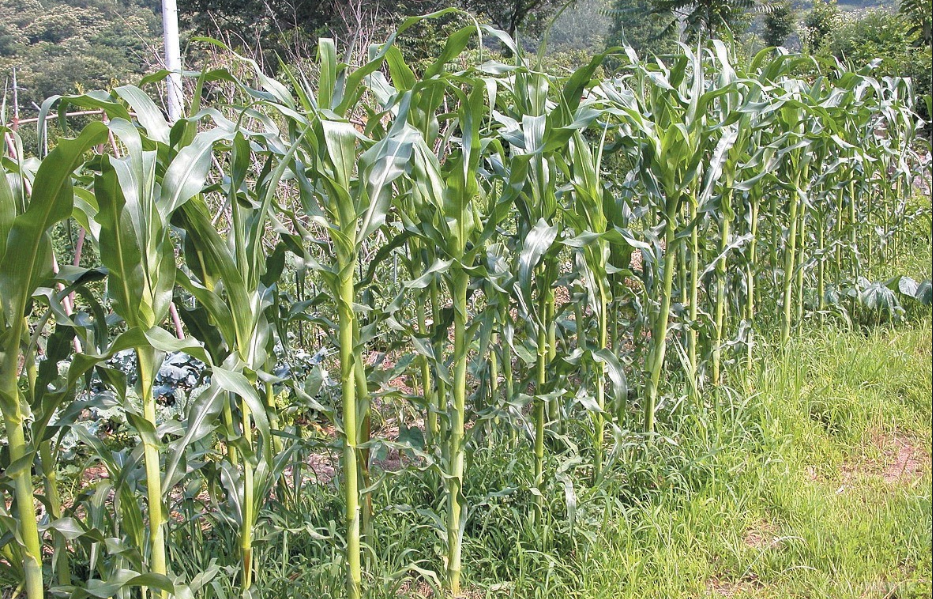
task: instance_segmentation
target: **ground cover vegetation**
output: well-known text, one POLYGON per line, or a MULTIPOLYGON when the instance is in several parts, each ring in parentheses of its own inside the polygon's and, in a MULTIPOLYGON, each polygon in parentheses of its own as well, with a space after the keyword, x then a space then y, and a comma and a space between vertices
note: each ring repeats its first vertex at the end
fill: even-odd
POLYGON ((159 81, 46 100, 38 121, 57 111, 100 111, 73 136, 53 139, 39 126, 37 156, 29 159, 17 132, 5 127, 0 183, 0 399, 5 435, 0 513, 0 577, 16 596, 128 597, 337 596, 666 596, 705 592, 863 596, 866 587, 920 593, 929 588, 930 203, 915 193, 921 128, 909 80, 849 70, 838 62, 769 49, 741 62, 722 41, 698 42, 660 60, 614 50, 615 73, 607 73, 602 54, 567 75, 549 74, 502 30, 471 24, 451 32, 438 53, 412 67, 394 41, 424 20, 408 19, 358 67, 340 62, 335 42, 320 40, 314 72, 283 66, 276 80, 252 60, 230 54, 230 67, 194 74, 186 116, 171 124, 144 90, 159 81), (866 558, 855 546, 862 538, 841 520, 850 510, 861 515, 878 552, 866 558), (66 224, 80 236, 67 253, 51 240, 66 224), (891 329, 903 321, 925 322, 925 333, 891 329), (692 553, 697 538, 710 539, 715 555, 692 553), (491 54, 480 38, 494 39, 505 51, 491 54), (616 562, 613 574, 592 564, 616 562))

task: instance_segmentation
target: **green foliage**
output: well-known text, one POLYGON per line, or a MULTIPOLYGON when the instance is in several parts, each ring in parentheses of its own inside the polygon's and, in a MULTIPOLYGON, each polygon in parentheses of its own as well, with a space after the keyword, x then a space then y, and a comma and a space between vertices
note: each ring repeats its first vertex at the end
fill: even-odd
MULTIPOLYGON (((9 450, 0 453, 0 546, 0 577, 40 599, 51 584, 73 597, 149 594, 209 597, 294 591, 296 575, 320 596, 397 596, 404 585, 425 584, 437 595, 510 575, 515 593, 570 594, 594 551, 619 539, 626 577, 651 569, 629 543, 648 537, 614 533, 642 508, 658 517, 658 497, 699 510, 738 496, 722 486, 741 474, 740 458, 773 468, 775 403, 757 403, 767 370, 784 362, 820 324, 929 318, 929 270, 872 284, 879 268, 929 245, 912 188, 918 162, 911 88, 903 78, 877 79, 808 57, 764 50, 745 65, 718 39, 650 61, 626 52, 612 78, 602 74, 603 54, 563 75, 544 72, 506 32, 471 24, 447 33, 437 54, 412 67, 394 42, 424 21, 412 17, 356 67, 339 60, 335 41, 321 38, 312 76, 285 66, 279 82, 251 58, 229 56, 237 67, 198 74, 190 115, 171 125, 144 91, 131 85, 46 102, 42 113, 73 108, 105 111, 43 158, 24 160, 21 139, 7 129, 0 164, 0 403, 9 450), (54 267, 54 229, 66 220, 81 228, 96 250, 94 268, 54 267), (180 351, 204 366, 176 410, 156 388, 166 354, 178 365, 180 351), (71 488, 55 482, 66 456, 79 456, 107 476, 76 466, 71 488), (95 415, 124 428, 119 439, 106 438, 108 427, 86 425, 95 415), (282 366, 309 352, 308 371, 298 377, 282 366), (174 306, 184 323, 177 339, 164 328, 174 306), (477 43, 481 35, 504 47, 508 62, 477 43), (135 374, 116 366, 135 352, 135 374), (42 475, 43 494, 35 493, 33 467, 42 475)), ((807 406, 831 435, 846 428, 846 413, 807 406)), ((778 390, 776 404, 800 398, 806 386, 798 384, 778 390)), ((893 550, 891 564, 915 560, 913 553, 893 550)))
MULTIPOLYGON (((161 44, 161 19, 151 8, 131 0, 90 0, 79 3, 62 0, 40 3, 34 0, 11 0, 0 5, 0 74, 9 84, 12 68, 16 66, 20 112, 34 114, 38 106, 48 97, 110 86, 114 82, 137 77, 156 65, 161 44)), ((7 88, 7 103, 12 100, 12 93, 7 88)))
POLYGON ((910 47, 915 36, 909 33, 904 21, 898 14, 884 9, 874 9, 863 12, 852 12, 841 15, 831 30, 821 37, 822 41, 818 46, 822 51, 847 61, 856 66, 864 65, 876 59, 880 61, 880 72, 887 74, 904 76, 906 63, 910 58, 910 47))
MULTIPOLYGON (((611 477, 598 492, 579 492, 589 484, 585 469, 569 468, 569 479, 578 491, 576 530, 571 536, 559 494, 547 497, 554 510, 547 539, 521 516, 532 510, 532 496, 515 490, 528 485, 529 459, 503 445, 476 448, 465 485, 473 512, 465 544, 467 571, 472 593, 482 596, 654 599, 690 599, 709 595, 710 588, 779 597, 808 595, 860 599, 867 591, 881 595, 895 592, 918 599, 929 589, 931 536, 930 469, 912 461, 901 475, 898 457, 930 455, 931 325, 927 316, 908 327, 884 327, 866 332, 827 327, 795 340, 789 352, 769 346, 749 388, 719 397, 718 409, 709 412, 687 405, 679 408, 684 424, 670 434, 676 443, 634 448, 620 455, 611 477)), ((342 508, 330 485, 307 483, 300 488, 298 503, 273 506, 283 529, 263 546, 262 588, 271 595, 339 596, 343 581, 328 539, 302 534, 308 525, 328 535, 328 521, 337 518, 342 508)), ((434 579, 408 570, 396 547, 424 547, 423 570, 440 570, 442 544, 431 525, 432 513, 409 509, 434 497, 435 490, 422 472, 405 469, 385 481, 378 493, 386 508, 377 515, 375 534, 381 540, 369 587, 372 599, 422 599, 433 595, 434 579)), ((194 573, 213 571, 209 564, 236 542, 227 535, 190 525, 178 538, 178 560, 194 573)), ((220 575, 200 596, 211 599, 228 585, 220 575)), ((301 471, 313 480, 313 472, 306 464, 301 471)))
POLYGON ((652 13, 661 16, 666 20, 665 32, 677 32, 682 27, 687 40, 692 42, 698 39, 732 38, 743 31, 748 25, 750 9, 754 6, 754 0, 652 0, 652 13))
POLYGON ((555 18, 553 25, 549 28, 547 42, 549 51, 564 52, 576 52, 592 54, 596 54, 608 45, 612 45, 607 38, 612 26, 611 5, 610 0, 578 0, 569 6, 555 18))
MULTIPOLYGON (((325 0, 179 0, 178 5, 179 15, 185 27, 203 35, 221 37, 237 50, 266 60, 270 72, 277 67, 276 54, 285 57, 293 56, 296 51, 308 56, 319 35, 325 35, 337 23, 338 15, 335 3, 325 0)), ((379 8, 393 3, 378 1, 379 8)))
POLYGON ((770 46, 783 46, 790 35, 795 32, 797 25, 797 15, 792 4, 787 0, 780 0, 782 1, 772 2, 767 8, 767 12, 764 19, 765 30, 763 36, 765 43, 770 46))
POLYGON ((807 48, 813 53, 823 47, 824 40, 839 24, 841 16, 836 0, 814 0, 811 10, 807 14, 804 20, 803 38, 807 48))
POLYGON ((462 7, 467 10, 483 15, 488 18, 493 25, 512 36, 520 32, 536 36, 542 32, 558 9, 568 4, 568 0, 463 0, 462 7))
POLYGON ((677 35, 675 31, 668 27, 662 16, 652 12, 653 3, 649 0, 615 0, 610 11, 613 20, 612 25, 607 41, 607 47, 626 44, 630 46, 641 56, 659 55, 671 52, 676 48, 677 35))
POLYGON ((874 72, 877 76, 911 77, 918 101, 916 109, 921 115, 926 115, 926 108, 921 98, 931 92, 931 78, 933 74, 933 64, 930 45, 922 43, 920 34, 908 26, 907 18, 885 9, 874 9, 863 12, 853 12, 840 15, 831 31, 821 38, 820 54, 833 56, 855 68, 862 68, 871 62, 874 72))
MULTIPOLYGON (((329 0, 180 0, 179 8, 188 26, 200 33, 221 38, 239 51, 262 60, 266 72, 277 71, 279 57, 295 60, 311 56, 318 37, 332 37, 347 44, 359 42, 381 42, 388 32, 409 16, 427 14, 447 8, 463 9, 513 36, 520 32, 532 42, 537 41, 557 11, 567 4, 567 0, 461 0, 451 3, 438 0, 381 0, 344 2, 336 3, 329 0)), ((426 21, 413 26, 400 40, 400 47, 412 50, 411 59, 416 63, 437 54, 448 34, 465 25, 467 20, 463 15, 450 14, 441 19, 426 21)))
POLYGON ((457 12, 447 14, 435 19, 421 21, 402 33, 397 39, 398 46, 415 72, 420 73, 431 64, 442 48, 448 37, 472 22, 468 14, 457 12))
POLYGON ((917 36, 918 43, 930 46, 933 41, 933 9, 933 2, 930 0, 905 0, 900 3, 900 13, 904 15, 911 27, 908 33, 917 36))

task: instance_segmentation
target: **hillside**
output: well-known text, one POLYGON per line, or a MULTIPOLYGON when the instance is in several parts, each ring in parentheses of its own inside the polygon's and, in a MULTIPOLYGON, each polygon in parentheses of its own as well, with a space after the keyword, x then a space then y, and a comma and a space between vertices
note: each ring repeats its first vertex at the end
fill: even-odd
POLYGON ((113 82, 133 81, 156 65, 161 52, 161 19, 158 12, 160 4, 157 0, 5 0, 0 5, 0 84, 4 85, 8 104, 12 102, 12 70, 16 69, 19 105, 23 112, 32 112, 47 96, 108 87, 113 82))

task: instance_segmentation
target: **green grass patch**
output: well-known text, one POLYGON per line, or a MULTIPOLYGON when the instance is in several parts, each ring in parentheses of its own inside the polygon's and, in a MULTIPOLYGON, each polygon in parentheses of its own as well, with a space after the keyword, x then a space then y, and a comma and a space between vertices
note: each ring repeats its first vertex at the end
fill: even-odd
MULTIPOLYGON (((496 444, 473 451, 466 488, 470 510, 464 541, 466 598, 491 598, 662 599, 718 597, 865 599, 930 597, 931 571, 931 324, 929 316, 909 326, 876 328, 867 333, 826 327, 793 340, 787 350, 765 349, 756 374, 742 388, 724 392, 704 403, 684 402, 670 418, 679 428, 662 422, 662 439, 652 443, 620 431, 620 451, 603 486, 590 490, 587 460, 573 461, 573 451, 554 452, 552 470, 565 472, 547 486, 545 523, 532 523, 531 459, 527 445, 512 449, 496 444), (572 522, 567 499, 573 496, 572 522)), ((438 597, 440 585, 430 572, 442 572, 445 545, 439 521, 445 508, 440 482, 412 468, 388 477, 374 496, 377 515, 366 584, 370 597, 438 597)), ((257 581, 265 597, 283 593, 321 597, 341 597, 344 573, 333 540, 343 505, 334 482, 306 486, 301 504, 290 510, 270 505, 276 526, 294 533, 269 535, 259 546, 264 567, 257 581)), ((215 551, 174 561, 189 563, 193 573, 208 566, 215 551)), ((193 545, 203 547, 222 541, 222 522, 212 536, 193 545)))
POLYGON ((579 597, 814 597, 841 598, 930 597, 931 509, 930 447, 931 439, 931 332, 929 320, 911 329, 881 328, 866 334, 824 328, 793 342, 783 354, 772 353, 761 360, 762 370, 749 391, 754 397, 738 419, 727 423, 723 430, 732 430, 726 444, 697 442, 703 437, 683 434, 682 460, 716 452, 715 477, 702 486, 682 493, 663 493, 628 512, 615 529, 604 531, 579 569, 579 597))

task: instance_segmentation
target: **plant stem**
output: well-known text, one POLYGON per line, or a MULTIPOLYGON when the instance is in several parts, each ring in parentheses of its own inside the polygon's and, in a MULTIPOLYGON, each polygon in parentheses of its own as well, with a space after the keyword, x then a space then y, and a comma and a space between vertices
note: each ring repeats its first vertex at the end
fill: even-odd
MULTIPOLYGON (((232 394, 225 393, 224 403, 222 413, 225 427, 232 437, 234 435, 235 427, 231 403, 233 400, 232 394)), ((228 443, 226 449, 227 458, 231 465, 236 467, 239 462, 237 449, 232 444, 228 443)))
MULTIPOLYGON (((547 340, 547 363, 551 364, 556 357, 556 321, 555 316, 556 312, 555 297, 553 290, 549 288, 546 297, 546 306, 547 340)), ((548 401, 548 420, 552 422, 557 422, 560 418, 558 399, 555 397, 548 401)))
POLYGON ((650 434, 654 432, 655 424, 655 410, 661 371, 664 361, 666 349, 666 337, 670 308, 673 276, 676 265, 676 214, 669 212, 665 224, 665 239, 666 243, 661 294, 661 302, 652 333, 652 348, 648 357, 648 376, 644 409, 644 426, 645 432, 650 434))
POLYGON ((819 252, 818 273, 818 284, 817 288, 818 298, 818 309, 820 313, 820 321, 824 320, 822 314, 825 309, 825 259, 823 255, 825 248, 825 237, 824 224, 821 218, 817 221, 818 231, 818 246, 819 252))
POLYGON ((716 306, 712 362, 712 384, 718 386, 721 382, 721 353, 725 315, 726 293, 726 279, 727 259, 725 253, 729 243, 731 219, 724 214, 721 218, 720 244, 719 249, 721 254, 717 261, 716 268, 716 306))
POLYGON ((359 599, 361 595, 361 574, 360 521, 358 456, 357 449, 358 442, 357 409, 354 345, 355 314, 353 308, 355 298, 354 271, 355 261, 352 257, 348 260, 338 260, 339 268, 338 334, 340 346, 339 350, 343 408, 343 423, 345 438, 343 461, 345 502, 347 579, 347 599, 359 599))
MULTIPOLYGON (((41 550, 34 508, 34 499, 30 468, 26 467, 14 475, 14 492, 17 504, 17 513, 20 531, 24 544, 24 567, 27 595, 28 599, 41 599, 43 595, 43 581, 41 565, 41 550)), ((26 454, 26 445, 21 414, 5 418, 5 422, 8 439, 11 463, 24 458, 26 454)))
MULTIPOLYGON (((514 387, 511 349, 507 340, 505 340, 502 345, 503 356, 502 357, 503 377, 505 385, 505 399, 508 403, 513 399, 514 387)), ((518 432, 515 426, 510 426, 510 442, 513 448, 517 444, 518 438, 518 432)), ((506 305, 501 308, 501 319, 504 326, 508 317, 508 309, 506 305)))
POLYGON ((802 322, 804 310, 804 265, 806 258, 806 244, 807 236, 806 232, 807 220, 807 208, 805 203, 801 202, 798 215, 800 221, 798 227, 799 238, 797 250, 798 254, 796 274, 796 283, 797 301, 796 306, 798 323, 802 322))
MULTIPOLYGON (((540 492, 544 482, 544 448, 545 426, 547 415, 546 403, 543 397, 546 382, 547 346, 547 330, 543 323, 538 325, 537 336, 536 379, 534 403, 533 407, 535 428, 534 447, 534 475, 535 487, 539 492, 535 498, 536 512, 540 519, 543 515, 542 495, 540 492)), ((543 319, 546 312, 546 299, 542 293, 539 303, 539 313, 543 319)))
MULTIPOLYGON (((688 306, 690 300, 689 293, 689 283, 687 266, 689 262, 687 255, 687 244, 681 244, 678 248, 678 256, 677 273, 678 285, 680 293, 680 302, 684 307, 688 306)), ((683 216, 689 218, 689 211, 685 210, 683 216)), ((686 343, 686 338, 683 342, 686 343)))
MULTIPOLYGON (((434 343, 435 358, 438 362, 438 369, 443 365, 444 345, 446 337, 435 333, 441 325, 441 315, 440 292, 437 281, 432 281, 430 285, 430 291, 432 310, 433 326, 435 330, 434 343)), ((435 404, 433 408, 437 425, 435 433, 439 439, 443 437, 446 431, 446 422, 438 418, 438 414, 446 413, 446 384, 438 373, 434 374, 435 387, 434 394, 435 404)), ((442 447, 442 451, 447 452, 443 444, 439 443, 442 447)))
MULTIPOLYGON (((2 407, 7 438, 10 464, 27 459, 27 446, 25 438, 23 406, 18 384, 20 344, 26 325, 25 318, 13 319, 4 341, 3 352, 0 356, 0 403, 2 407)), ((23 545, 24 569, 27 599, 43 599, 43 584, 41 543, 36 518, 33 487, 30 466, 24 466, 12 475, 19 532, 23 545)), ((14 313, 23 313, 25 297, 20 304, 14 307, 14 313)))
POLYGON ((751 202, 751 238, 749 244, 749 253, 746 267, 747 289, 746 319, 748 324, 748 337, 746 345, 747 350, 746 365, 749 372, 753 366, 754 326, 756 306, 756 287, 755 280, 756 272, 758 219, 759 206, 757 198, 751 202))
MULTIPOLYGON (((39 447, 39 455, 43 473, 45 490, 49 503, 49 515, 51 520, 56 520, 62 517, 62 505, 58 487, 57 470, 53 456, 51 440, 44 440, 39 447)), ((69 563, 69 557, 66 539, 59 533, 54 533, 54 545, 55 567, 58 584, 62 586, 71 585, 71 579, 69 563)))
POLYGON ((793 286, 796 250, 798 212, 799 194, 795 193, 790 197, 788 246, 785 250, 783 291, 783 315, 781 331, 781 344, 785 345, 789 340, 792 321, 793 286))
MULTIPOLYGON (((58 487, 57 470, 52 450, 52 439, 46 439, 39 444, 39 451, 40 465, 44 479, 44 486, 49 505, 49 520, 56 520, 62 517, 62 504, 58 487)), ((67 546, 67 540, 59 531, 53 531, 54 548, 53 557, 53 571, 56 573, 58 584, 63 586, 71 584, 67 546)), ((25 358, 25 368, 28 386, 28 401, 30 405, 35 405, 35 395, 38 373, 34 352, 30 352, 25 358)), ((83 235, 78 241, 83 241, 83 235)))
POLYGON ((858 244, 856 215, 855 182, 853 178, 849 183, 848 187, 849 193, 848 218, 849 222, 850 248, 850 258, 849 262, 851 269, 850 274, 854 277, 858 276, 859 272, 858 267, 859 263, 858 258, 858 244))
MULTIPOLYGON (((267 411, 270 418, 270 424, 274 429, 278 429, 279 420, 279 416, 275 400, 274 384, 271 382, 265 382, 263 386, 264 387, 267 411)), ((273 435, 272 440, 272 445, 277 454, 281 452, 283 448, 283 443, 280 437, 273 435)), ((272 371, 274 366, 273 364, 267 371, 272 371)))
MULTIPOLYGON (((252 532, 255 521, 254 505, 254 472, 249 459, 244 455, 243 465, 244 481, 244 499, 242 528, 240 532, 240 545, 242 561, 242 589, 244 593, 249 590, 252 584, 252 532)), ((242 401, 241 406, 243 438, 246 446, 252 447, 252 437, 251 414, 246 401, 242 401)))
MULTIPOLYGON (((689 369, 689 380, 692 390, 696 389, 698 384, 697 377, 698 370, 697 349, 697 333, 699 272, 699 251, 698 228, 695 222, 697 217, 697 203, 695 197, 690 197, 690 217, 691 229, 689 254, 690 262, 689 303, 689 326, 687 332, 687 349, 689 369)), ((666 297, 670 295, 669 290, 665 290, 666 297)), ((666 335, 666 324, 664 334, 666 335)))
POLYGON ((866 272, 871 273, 874 248, 873 238, 875 234, 871 221, 873 205, 873 198, 874 194, 873 190, 866 194, 867 199, 863 221, 868 233, 865 237, 867 242, 866 263, 866 272))
MULTIPOLYGON (((420 356, 420 360, 422 391, 425 403, 426 415, 426 441, 428 446, 431 447, 437 442, 438 436, 438 423, 437 414, 434 408, 436 401, 434 397, 434 392, 431 374, 430 362, 427 356, 420 356)), ((425 305, 421 302, 416 302, 416 312, 418 325, 420 333, 425 334, 427 331, 425 305)))
MULTIPOLYGON (((371 418, 367 382, 361 352, 355 352, 356 367, 354 372, 357 388, 356 393, 357 413, 363 416, 357 420, 361 423, 358 443, 365 447, 358 449, 358 457, 361 491, 361 513, 362 539, 370 544, 374 542, 372 493, 365 490, 370 487, 371 478, 370 469, 370 460, 371 450, 367 445, 371 438, 371 418)), ((358 346, 359 336, 359 323, 358 318, 354 330, 354 345, 358 346)), ((366 565, 371 566, 369 559, 370 553, 367 553, 366 565)))
POLYGON ((842 246, 841 242, 843 237, 844 223, 843 215, 844 213, 844 192, 841 186, 837 193, 836 224, 835 233, 838 243, 835 250, 835 272, 837 277, 841 275, 842 269, 842 246))
MULTIPOLYGON (((499 345, 499 332, 494 332, 491 336, 490 350, 489 355, 489 377, 490 381, 489 394, 489 406, 496 406, 498 402, 499 390, 499 365, 497 349, 499 345)), ((487 438, 491 449, 493 428, 493 422, 487 420, 485 426, 483 433, 487 438)), ((498 418, 497 416, 494 423, 498 424, 498 418)))
MULTIPOLYGON (((164 525, 161 491, 162 486, 159 450, 154 437, 157 425, 153 384, 156 369, 155 352, 152 348, 137 348, 138 369, 144 418, 153 428, 152 434, 143 436, 144 455, 147 483, 150 541, 150 570, 155 574, 167 575, 164 533, 164 525)), ((162 590, 156 593, 161 597, 168 596, 162 590)))
MULTIPOLYGON (((603 473, 605 424, 604 420, 605 406, 605 387, 606 365, 601 362, 596 364, 596 383, 597 405, 599 409, 594 418, 595 431, 594 440, 595 449, 594 468, 594 477, 596 482, 601 481, 603 473)), ((604 284, 600 281, 598 304, 599 337, 597 342, 600 350, 604 350, 608 348, 607 321, 607 315, 608 305, 606 289, 604 284)))
POLYGON ((779 284, 777 280, 778 254, 778 242, 781 236, 780 232, 781 226, 778 211, 778 194, 771 194, 769 210, 771 226, 770 229, 770 242, 768 247, 769 257, 769 264, 772 275, 772 285, 775 289, 779 284))
POLYGON ((454 312, 453 404, 450 416, 449 454, 451 458, 451 475, 447 481, 448 509, 447 535, 448 539, 448 581, 451 593, 455 597, 459 595, 460 589, 462 542, 463 531, 461 518, 464 506, 461 504, 465 454, 464 425, 466 406, 466 377, 468 357, 468 345, 466 337, 467 293, 470 276, 460 268, 453 275, 452 295, 454 312))

